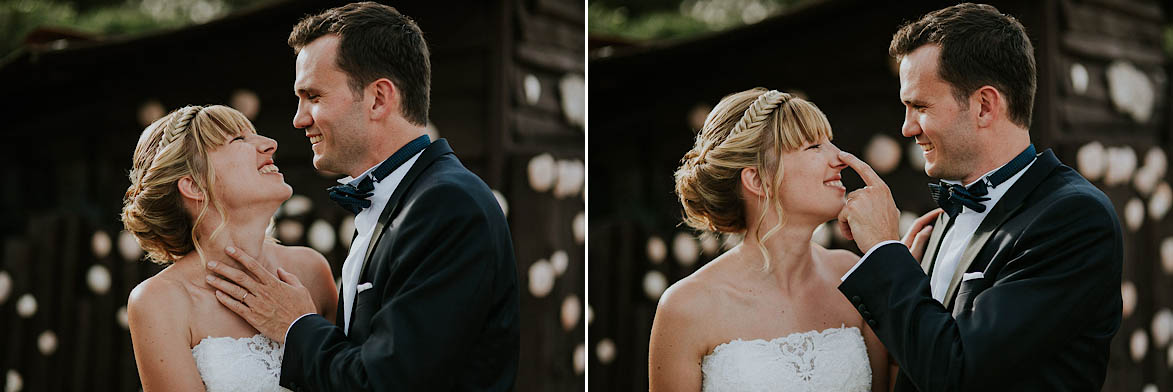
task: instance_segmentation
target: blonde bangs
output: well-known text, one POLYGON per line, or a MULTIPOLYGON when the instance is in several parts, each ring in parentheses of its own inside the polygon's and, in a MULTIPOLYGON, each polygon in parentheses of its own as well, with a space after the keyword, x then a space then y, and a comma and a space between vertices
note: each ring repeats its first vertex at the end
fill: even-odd
POLYGON ((776 152, 780 153, 796 150, 808 144, 817 142, 825 138, 829 140, 833 140, 833 133, 829 122, 823 113, 811 102, 798 98, 793 98, 778 109, 778 115, 773 118, 770 125, 774 138, 778 142, 776 152))
POLYGON ((197 144, 210 150, 226 144, 235 137, 257 133, 250 121, 239 111, 222 105, 213 105, 201 110, 192 120, 193 125, 201 131, 194 134, 197 140, 197 144))

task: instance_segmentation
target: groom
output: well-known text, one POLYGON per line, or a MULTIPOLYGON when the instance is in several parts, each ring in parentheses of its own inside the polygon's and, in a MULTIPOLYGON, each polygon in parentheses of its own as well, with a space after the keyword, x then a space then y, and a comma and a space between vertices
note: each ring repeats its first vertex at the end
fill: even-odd
POLYGON ((295 90, 299 103, 293 126, 304 130, 314 153, 313 164, 319 171, 349 174, 344 184, 330 188, 330 197, 355 214, 356 235, 343 267, 338 320, 327 320, 316 314, 304 288, 289 274, 272 275, 243 252, 229 252, 252 276, 218 263, 208 268, 236 284, 215 278, 219 300, 268 337, 285 345, 280 384, 292 390, 331 391, 504 391, 512 389, 517 372, 519 351, 519 290, 510 233, 502 211, 487 185, 462 165, 444 139, 432 143, 424 133, 428 117, 430 78, 429 52, 418 25, 391 7, 364 1, 303 18, 294 28, 287 43, 297 52, 295 90))
POLYGON ((1111 341, 1121 325, 1122 238, 1117 216, 1108 198, 1071 168, 1060 163, 1050 150, 1035 152, 1028 133, 1035 90, 1035 65, 1032 46, 1020 22, 990 6, 966 3, 933 12, 897 31, 889 50, 899 61, 900 97, 906 107, 903 135, 914 138, 924 151, 926 174, 944 181, 929 186, 944 211, 937 218, 921 264, 897 239, 898 213, 889 190, 872 169, 849 153, 842 158, 862 176, 867 186, 850 194, 840 219, 865 255, 844 277, 840 289, 875 332, 900 367, 896 391, 1099 391, 1104 383, 1111 341))

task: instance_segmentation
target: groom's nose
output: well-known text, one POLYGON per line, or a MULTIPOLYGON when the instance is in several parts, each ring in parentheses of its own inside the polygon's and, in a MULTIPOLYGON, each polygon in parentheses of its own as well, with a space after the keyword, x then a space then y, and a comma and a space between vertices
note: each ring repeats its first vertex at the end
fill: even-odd
POLYGON ((300 129, 304 129, 308 128, 313 125, 313 121, 312 117, 309 113, 309 110, 303 105, 299 103, 297 111, 293 119, 293 124, 294 128, 300 129))
POLYGON ((901 132, 903 136, 911 138, 923 133, 913 111, 906 109, 906 113, 903 125, 902 126, 901 132))

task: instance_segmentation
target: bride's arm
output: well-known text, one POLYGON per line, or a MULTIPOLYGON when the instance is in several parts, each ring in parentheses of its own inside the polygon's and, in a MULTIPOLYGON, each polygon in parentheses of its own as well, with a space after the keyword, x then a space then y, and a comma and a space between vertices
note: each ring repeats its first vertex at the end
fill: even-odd
POLYGON ((887 359, 890 365, 889 378, 889 387, 888 391, 893 391, 896 382, 896 378, 898 374, 899 370, 899 365, 893 361, 890 353, 887 359))
POLYGON ((187 316, 190 300, 182 288, 171 286, 167 282, 148 280, 137 286, 129 296, 127 311, 132 343, 143 391, 204 391, 205 387, 198 372, 190 346, 191 340, 187 316))
POLYGON ((889 355, 886 349, 872 330, 868 325, 863 324, 861 328, 872 369, 872 388, 873 392, 887 392, 891 390, 895 364, 889 362, 889 355))
POLYGON ((651 332, 649 347, 649 379, 650 391, 700 391, 702 384, 701 361, 706 350, 698 326, 703 322, 696 313, 703 306, 697 306, 690 290, 680 287, 682 282, 678 282, 663 293, 658 305, 651 332))

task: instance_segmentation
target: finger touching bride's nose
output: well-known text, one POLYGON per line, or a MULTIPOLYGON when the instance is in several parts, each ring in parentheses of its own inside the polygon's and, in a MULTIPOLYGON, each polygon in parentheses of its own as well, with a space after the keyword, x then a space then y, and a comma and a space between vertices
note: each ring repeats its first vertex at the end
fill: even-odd
POLYGON ((880 187, 887 188, 886 184, 874 170, 869 165, 850 153, 843 151, 839 152, 839 158, 848 166, 858 173, 866 186, 880 187))

